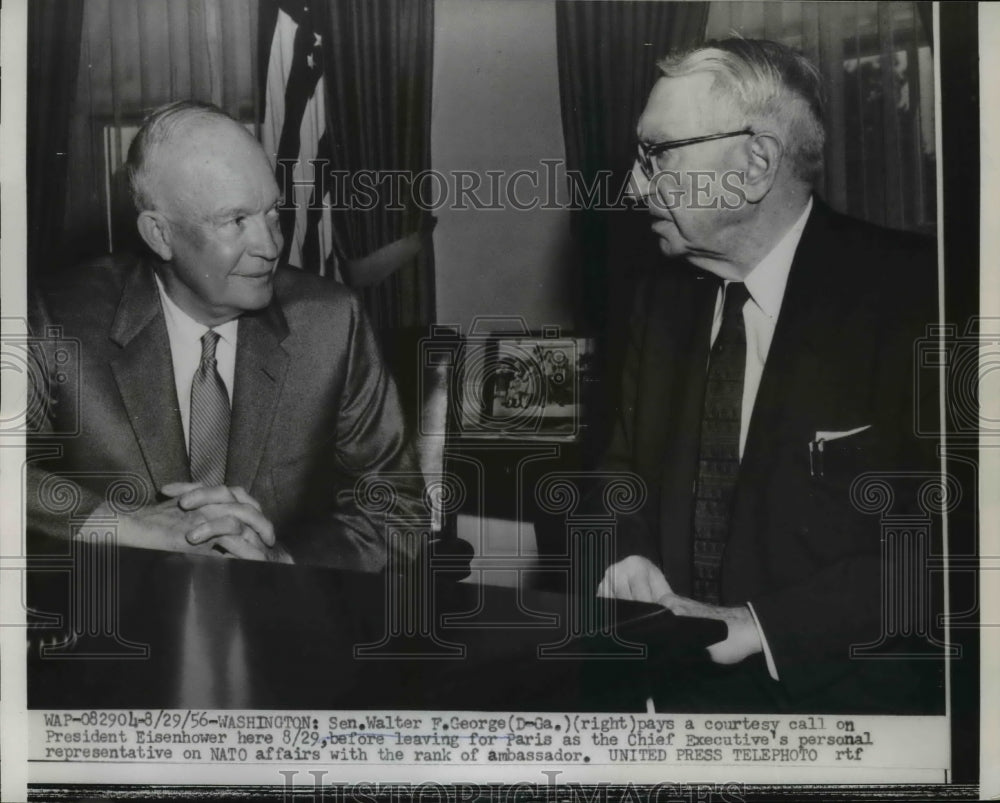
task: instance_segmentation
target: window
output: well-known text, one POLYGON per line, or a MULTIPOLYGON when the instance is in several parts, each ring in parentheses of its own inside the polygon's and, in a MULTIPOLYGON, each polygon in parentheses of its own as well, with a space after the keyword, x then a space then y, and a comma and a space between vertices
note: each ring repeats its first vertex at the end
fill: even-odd
POLYGON ((706 31, 708 39, 723 38, 735 32, 750 38, 769 38, 797 49, 819 66, 827 87, 827 126, 826 171, 817 191, 833 208, 878 224, 933 234, 936 228, 936 163, 934 125, 933 51, 920 4, 912 2, 712 2, 706 31))

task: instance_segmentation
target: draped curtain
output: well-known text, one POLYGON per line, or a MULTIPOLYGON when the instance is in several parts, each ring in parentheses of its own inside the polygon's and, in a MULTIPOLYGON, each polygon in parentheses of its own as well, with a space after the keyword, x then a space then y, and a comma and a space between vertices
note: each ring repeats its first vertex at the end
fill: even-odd
POLYGON ((816 191, 836 210, 882 225, 934 234, 936 223, 933 51, 930 2, 806 2, 762 2, 712 3, 706 33, 708 39, 724 37, 734 32, 747 37, 773 39, 800 51, 819 67, 827 90, 825 173, 816 191))
POLYGON ((37 266, 40 271, 71 266, 91 257, 136 246, 135 222, 121 170, 129 144, 144 115, 161 104, 191 98, 215 103, 237 119, 252 126, 256 104, 254 79, 258 0, 44 0, 29 3, 29 16, 50 21, 29 31, 29 58, 34 65, 37 53, 53 51, 66 70, 37 92, 30 82, 39 78, 29 74, 28 102, 51 114, 42 131, 28 130, 29 148, 48 137, 65 137, 68 174, 64 187, 54 184, 46 166, 29 163, 28 192, 44 191, 50 197, 47 219, 62 259, 37 266), (57 31, 75 29, 76 44, 56 36, 57 31))
MULTIPOLYGON (((332 169, 350 172, 402 170, 414 175, 430 168, 430 142, 434 9, 433 0, 338 0, 319 4, 318 21, 331 43, 325 54, 327 128, 331 139, 332 169)), ((428 324, 434 321, 435 296, 430 212, 418 208, 409 195, 403 195, 401 211, 390 210, 384 201, 370 210, 350 210, 333 216, 336 249, 344 261, 344 273, 362 288, 368 310, 379 328, 428 324), (365 273, 388 277, 377 283, 370 283, 365 273)))
MULTIPOLYGON (((708 2, 579 2, 560 0, 556 3, 557 49, 562 115, 568 170, 577 170, 589 185, 602 169, 612 171, 610 186, 616 192, 626 180, 635 156, 635 126, 657 74, 656 60, 671 50, 696 45, 702 40, 708 13, 708 2)), ((621 252, 616 246, 619 241, 627 247, 632 227, 640 225, 627 210, 606 211, 583 209, 575 211, 572 226, 578 252, 579 282, 584 294, 579 300, 582 328, 601 330, 620 302, 624 285, 621 252)))
MULTIPOLYGON (((300 32, 308 25, 309 65, 322 67, 311 82, 322 94, 324 121, 318 141, 317 164, 325 163, 328 180, 322 183, 329 195, 319 204, 328 203, 334 265, 310 257, 315 247, 308 236, 304 241, 302 266, 331 272, 333 266, 345 282, 360 292, 377 329, 425 325, 434 320, 434 286, 433 253, 430 234, 434 219, 405 188, 393 198, 388 174, 396 170, 413 177, 430 168, 430 134, 434 12, 433 0, 321 0, 307 4, 266 1, 261 6, 261 36, 269 36, 265 22, 280 11, 296 16, 300 32), (350 178, 363 173, 372 178, 364 188, 350 178)), ((298 111, 291 85, 285 96, 286 112, 298 111)), ((296 80, 295 60, 286 81, 296 80)), ((288 141, 288 130, 282 132, 282 144, 288 141)))
MULTIPOLYGON (((580 2, 556 0, 557 52, 561 105, 568 170, 577 171, 589 186, 603 169, 611 172, 612 198, 627 180, 636 154, 636 123, 658 74, 655 62, 669 51, 698 45, 703 39, 710 4, 702 2, 580 2)), ((622 349, 634 274, 644 264, 659 257, 654 238, 650 236, 648 215, 643 209, 605 207, 574 209, 571 222, 575 251, 578 320, 582 331, 596 335, 593 368, 595 376, 610 376, 622 349)), ((604 450, 617 382, 604 382, 590 401, 591 412, 583 463, 595 464, 604 450)))
POLYGON ((61 238, 68 179, 69 119, 76 83, 84 6, 75 0, 33 0, 28 9, 27 148, 28 257, 29 275, 60 261, 61 257, 58 248, 61 238))

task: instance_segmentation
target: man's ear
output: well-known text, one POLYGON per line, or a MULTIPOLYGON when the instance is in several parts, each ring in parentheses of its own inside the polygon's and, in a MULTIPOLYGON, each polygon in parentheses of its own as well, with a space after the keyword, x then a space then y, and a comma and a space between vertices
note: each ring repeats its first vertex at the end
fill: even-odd
POLYGON ((169 223, 161 213, 151 210, 144 210, 139 215, 137 221, 137 227, 141 237, 151 250, 163 260, 169 262, 172 258, 171 235, 169 223))
POLYGON ((748 155, 746 177, 743 187, 746 199, 751 203, 759 203, 768 193, 774 184, 783 156, 783 144, 774 136, 767 133, 760 133, 750 138, 747 147, 748 155))

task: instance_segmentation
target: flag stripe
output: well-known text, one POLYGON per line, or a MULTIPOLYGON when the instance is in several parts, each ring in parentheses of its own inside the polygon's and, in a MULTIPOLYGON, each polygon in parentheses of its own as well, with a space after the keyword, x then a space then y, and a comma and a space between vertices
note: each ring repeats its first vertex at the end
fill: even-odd
POLYGON ((279 182, 284 179, 286 209, 282 211, 282 232, 285 239, 285 259, 289 264, 322 274, 332 253, 332 223, 330 213, 319 192, 322 185, 321 176, 314 175, 313 160, 317 158, 322 137, 326 132, 321 40, 309 26, 308 13, 297 5, 293 12, 299 23, 284 9, 297 4, 283 3, 277 15, 268 61, 264 123, 262 130, 263 145, 276 165, 279 158, 284 165, 295 161, 291 169, 276 170, 279 182), (323 207, 310 211, 310 199, 313 207, 323 207))

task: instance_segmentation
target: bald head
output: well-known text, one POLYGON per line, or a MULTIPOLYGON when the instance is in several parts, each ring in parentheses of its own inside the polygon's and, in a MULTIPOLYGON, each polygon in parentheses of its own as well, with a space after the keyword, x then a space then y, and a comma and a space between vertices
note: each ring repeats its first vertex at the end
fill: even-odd
POLYGON ((155 209, 162 203, 163 181, 183 165, 186 157, 203 153, 203 148, 215 142, 218 150, 226 151, 234 141, 245 150, 260 151, 260 158, 266 158, 259 145, 246 129, 217 106, 197 101, 185 100, 159 107, 147 116, 130 146, 125 167, 133 202, 138 213, 155 209))
POLYGON ((129 152, 128 173, 138 214, 137 225, 140 236, 158 260, 153 263, 167 293, 189 316, 208 326, 215 326, 248 311, 261 309, 272 300, 273 276, 282 247, 278 210, 280 195, 271 165, 259 143, 237 122, 213 106, 184 102, 155 111, 141 129, 129 152))

